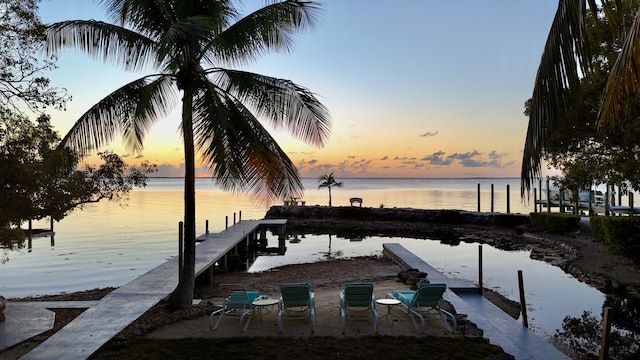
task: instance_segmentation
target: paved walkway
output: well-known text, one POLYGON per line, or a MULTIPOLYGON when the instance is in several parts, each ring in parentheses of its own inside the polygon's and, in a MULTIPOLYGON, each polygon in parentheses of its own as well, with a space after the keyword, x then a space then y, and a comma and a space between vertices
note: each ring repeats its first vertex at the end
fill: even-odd
POLYGON ((37 302, 8 302, 5 310, 6 320, 0 323, 0 351, 52 329, 54 325, 55 317, 55 313, 48 309, 59 308, 71 309, 72 308, 85 309, 95 305, 98 301, 39 301, 37 302))
POLYGON ((468 315, 468 319, 483 330, 483 336, 488 339, 491 343, 502 347, 504 351, 514 356, 517 360, 540 359, 550 360, 559 359, 564 360, 569 358, 546 341, 537 335, 480 295, 477 286, 465 280, 450 278, 441 273, 401 245, 396 243, 383 244, 385 255, 389 256, 405 268, 413 268, 427 273, 430 283, 443 283, 447 284, 446 300, 450 301, 455 308, 457 313, 463 313, 468 315))
MULTIPOLYGON (((76 360, 85 359, 174 290, 178 282, 178 258, 175 257, 117 289, 107 295, 22 358, 26 360, 37 359, 59 359, 76 360)), ((203 235, 201 243, 197 245, 196 260, 196 274, 200 274, 210 267, 238 244, 249 236, 262 225, 284 225, 286 220, 273 221, 248 220, 240 222, 220 233, 203 235)), ((43 321, 37 318, 32 321, 43 321)))

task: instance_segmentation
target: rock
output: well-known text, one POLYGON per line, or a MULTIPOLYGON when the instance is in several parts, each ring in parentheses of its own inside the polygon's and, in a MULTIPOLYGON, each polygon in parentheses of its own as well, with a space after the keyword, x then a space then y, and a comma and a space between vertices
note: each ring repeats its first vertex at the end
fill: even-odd
POLYGON ((418 282, 426 281, 427 273, 419 271, 418 269, 408 269, 400 272, 397 275, 400 281, 410 286, 411 289, 416 290, 418 282))
POLYGON ((0 296, 0 321, 5 321, 5 317, 4 312, 6 305, 6 299, 2 296, 0 296))

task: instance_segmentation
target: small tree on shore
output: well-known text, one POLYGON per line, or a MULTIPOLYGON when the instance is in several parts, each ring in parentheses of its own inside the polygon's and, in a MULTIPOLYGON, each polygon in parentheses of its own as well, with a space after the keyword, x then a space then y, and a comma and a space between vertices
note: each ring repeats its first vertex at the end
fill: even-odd
POLYGON ((13 112, 0 110, 0 246, 14 247, 8 242, 15 242, 17 246, 25 239, 20 229, 22 222, 50 217, 54 220, 59 221, 75 209, 82 209, 85 204, 98 202, 104 199, 113 200, 124 199, 134 187, 142 187, 146 185, 147 174, 155 171, 155 166, 144 162, 138 167, 129 167, 119 155, 109 152, 99 153, 102 163, 96 166, 86 164, 81 168, 80 159, 76 153, 67 149, 57 149, 60 138, 52 128, 48 116, 40 116, 36 125, 26 117, 13 112))
POLYGON ((334 187, 342 187, 342 182, 337 182, 334 177, 333 172, 329 173, 331 174, 326 174, 320 177, 319 181, 320 181, 318 188, 322 188, 324 187, 328 188, 329 194, 329 207, 332 207, 332 203, 331 188, 334 187))

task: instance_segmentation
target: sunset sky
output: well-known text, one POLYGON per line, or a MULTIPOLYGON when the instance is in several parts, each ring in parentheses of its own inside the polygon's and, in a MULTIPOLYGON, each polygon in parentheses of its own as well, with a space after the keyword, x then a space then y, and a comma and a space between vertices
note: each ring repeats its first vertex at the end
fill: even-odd
MULTIPOLYGON (((558 0, 456 0, 452 1, 408 0, 397 2, 386 0, 323 0, 324 14, 315 31, 299 35, 297 46, 291 54, 271 54, 244 70, 287 79, 312 90, 328 108, 332 116, 333 128, 330 140, 322 149, 309 146, 285 132, 271 132, 297 166, 303 177, 315 177, 332 172, 338 177, 519 177, 528 119, 523 115, 523 104, 532 94, 533 84, 543 47, 558 4, 558 0)), ((66 112, 49 111, 54 126, 63 136, 83 112, 112 91, 144 74, 133 74, 89 58, 85 55, 68 52, 60 56, 57 70, 48 75, 55 86, 66 88, 73 97, 66 112)), ((132 154, 122 147, 119 138, 107 148, 127 157, 128 162, 134 165, 145 159, 160 166, 159 176, 181 176, 183 165, 182 143, 178 131, 180 115, 178 106, 174 114, 158 122, 148 136, 142 154, 132 154)), ((40 9, 41 20, 46 24, 64 20, 89 19, 106 20, 102 9, 95 2, 84 0, 43 0, 40 9)), ((244 14, 265 2, 257 0, 244 0, 244 14)))

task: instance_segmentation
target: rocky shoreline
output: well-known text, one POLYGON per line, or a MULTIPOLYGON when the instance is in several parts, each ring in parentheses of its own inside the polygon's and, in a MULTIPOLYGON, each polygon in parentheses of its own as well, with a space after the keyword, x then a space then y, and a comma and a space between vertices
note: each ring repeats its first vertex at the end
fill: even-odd
POLYGON ((287 218, 287 232, 327 233, 327 231, 343 236, 355 235, 364 236, 397 236, 418 238, 433 237, 452 242, 475 242, 487 244, 506 250, 529 249, 533 259, 542 260, 560 268, 565 272, 607 294, 640 298, 640 269, 635 266, 632 260, 624 257, 608 254, 604 245, 593 240, 588 229, 588 221, 584 223, 579 233, 560 235, 535 232, 528 223, 526 215, 514 215, 505 227, 504 214, 481 213, 456 210, 426 210, 402 208, 367 208, 311 206, 304 207, 274 206, 266 214, 265 218, 287 218), (500 217, 500 221, 496 221, 496 216, 500 217))

